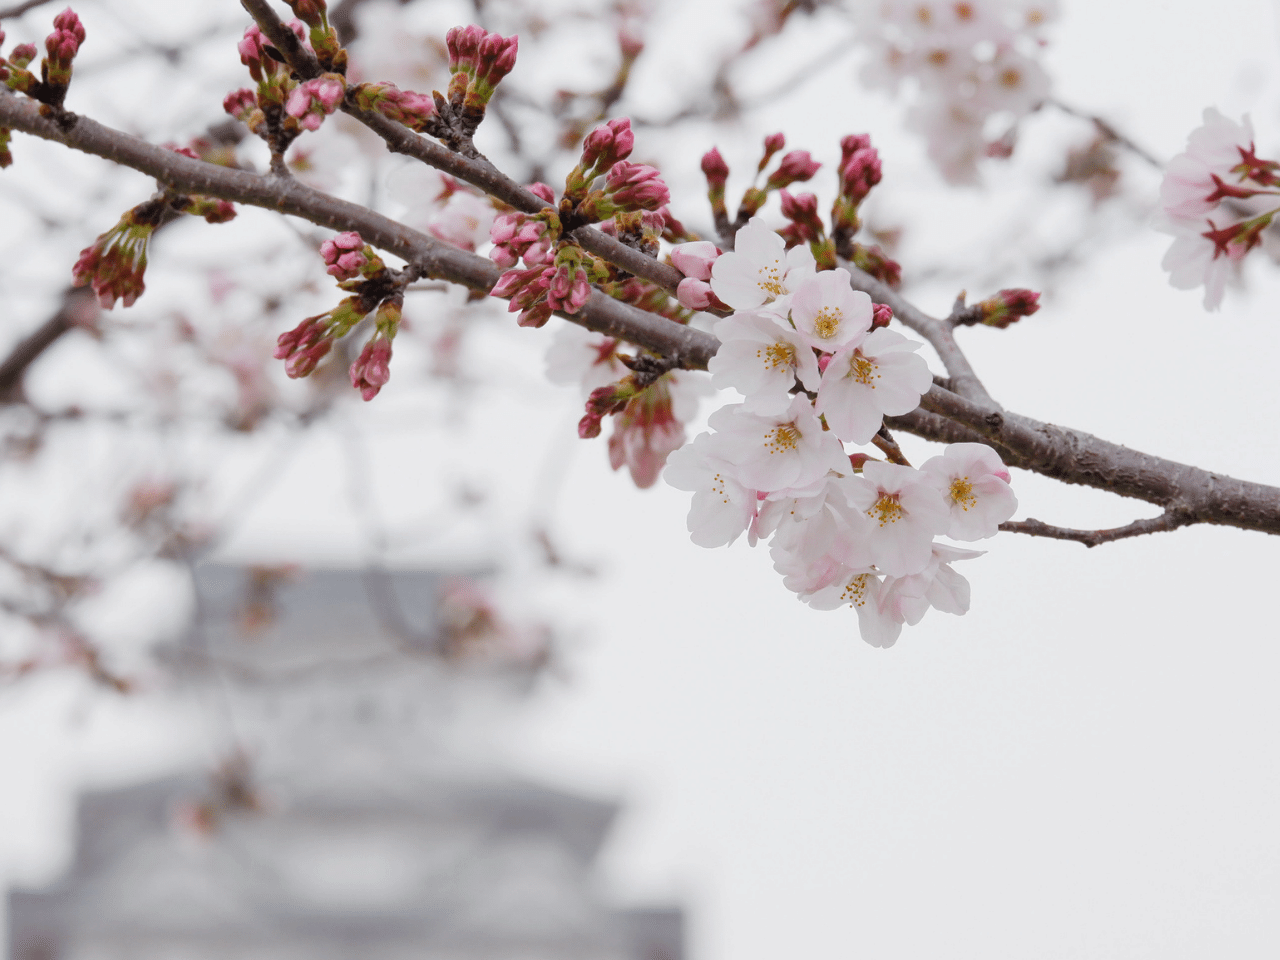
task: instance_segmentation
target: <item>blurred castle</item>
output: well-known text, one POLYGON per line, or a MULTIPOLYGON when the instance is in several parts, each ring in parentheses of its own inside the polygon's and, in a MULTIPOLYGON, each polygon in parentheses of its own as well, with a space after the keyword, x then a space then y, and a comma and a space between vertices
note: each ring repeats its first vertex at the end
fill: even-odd
POLYGON ((466 748, 475 715, 501 708, 530 682, 546 655, 545 637, 506 628, 472 586, 419 572, 312 571, 304 574, 209 565, 196 572, 196 616, 187 635, 163 652, 182 692, 205 698, 235 731, 236 748, 214 776, 182 775, 80 797, 75 858, 63 878, 42 891, 15 890, 9 894, 9 960, 518 960, 683 960, 683 916, 678 909, 616 910, 598 896, 592 865, 618 807, 509 777, 466 748))

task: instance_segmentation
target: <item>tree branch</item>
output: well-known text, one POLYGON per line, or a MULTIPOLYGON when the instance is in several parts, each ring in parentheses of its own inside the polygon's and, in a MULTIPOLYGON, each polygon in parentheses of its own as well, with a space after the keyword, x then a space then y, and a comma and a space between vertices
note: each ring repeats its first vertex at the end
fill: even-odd
POLYGON ((1120 527, 1095 530, 1083 530, 1054 526, 1035 519, 1006 522, 999 525, 1001 531, 1079 542, 1090 548, 1117 540, 1159 532, 1169 531, 1191 524, 1193 520, 1183 515, 1166 511, 1157 517, 1141 519, 1120 527))
MULTIPOLYGON (((487 294, 503 271, 490 260, 467 252, 412 229, 360 205, 324 194, 289 178, 267 176, 192 159, 106 127, 86 117, 69 116, 61 123, 40 116, 37 102, 0 91, 0 124, 139 170, 178 192, 216 197, 300 217, 318 225, 339 231, 357 230, 366 241, 417 266, 425 277, 448 280, 487 294)), ((710 335, 593 291, 587 305, 570 319, 587 328, 628 341, 678 361, 681 366, 703 369, 718 347, 718 341, 710 335)))
MULTIPOLYGON (((1044 423, 1003 411, 993 401, 975 401, 935 385, 922 397, 921 410, 888 420, 890 427, 949 442, 980 439, 991 444, 1008 464, 1066 482, 1085 485, 1153 503, 1194 523, 1204 522, 1280 534, 1280 489, 1242 481, 1128 449, 1083 432, 1044 423)), ((486 258, 460 250, 356 204, 323 194, 293 180, 221 167, 154 146, 80 116, 59 123, 41 116, 36 102, 0 92, 0 124, 132 167, 183 193, 208 195, 293 215, 334 230, 358 230, 367 241, 417 266, 426 277, 448 280, 487 293, 502 271, 486 258)), ((692 369, 703 369, 720 345, 713 336, 594 292, 580 313, 567 318, 587 328, 646 347, 692 369)), ((935 330, 937 323, 873 279, 868 292, 888 303, 902 319, 925 317, 935 330)))

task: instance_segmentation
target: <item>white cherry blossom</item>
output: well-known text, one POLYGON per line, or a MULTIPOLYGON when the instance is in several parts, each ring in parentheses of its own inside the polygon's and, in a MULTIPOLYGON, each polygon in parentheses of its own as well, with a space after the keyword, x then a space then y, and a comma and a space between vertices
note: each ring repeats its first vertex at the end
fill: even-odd
POLYGON ((1226 117, 1215 108, 1207 108, 1203 114, 1203 124, 1188 135, 1187 149, 1170 160, 1166 167, 1161 187, 1161 203, 1165 214, 1170 218, 1191 220, 1201 230, 1205 215, 1219 205, 1219 199, 1210 199, 1217 190, 1214 175, 1233 186, 1243 178, 1231 171, 1242 163, 1241 150, 1252 150, 1254 138, 1253 128, 1247 114, 1239 124, 1226 117))
POLYGON ((867 540, 875 566, 888 576, 901 577, 922 571, 930 560, 933 538, 946 530, 950 521, 949 511, 936 487, 923 475, 913 468, 871 460, 864 464, 862 475, 853 477, 849 496, 854 505, 872 520, 867 530, 867 540))
POLYGON ((742 485, 761 491, 774 491, 792 487, 803 487, 825 476, 829 470, 847 470, 849 462, 835 436, 823 428, 806 397, 798 395, 783 412, 768 414, 751 413, 742 404, 728 405, 711 416, 708 423, 715 431, 713 438, 716 453, 736 466, 738 480, 742 485))
POLYGON ((815 354, 799 333, 775 315, 756 311, 740 311, 715 323, 714 331, 722 345, 708 365, 713 386, 720 388, 734 388, 744 395, 747 409, 759 412, 774 412, 786 409, 791 400, 790 391, 798 378, 807 390, 817 390, 821 379, 815 354))
POLYGON ((840 577, 830 584, 802 598, 817 610, 833 610, 845 605, 853 606, 858 616, 860 633, 864 641, 873 647, 884 648, 892 646, 900 634, 903 621, 882 604, 886 584, 874 570, 855 570, 846 568, 840 577))
POLYGON ((663 477, 670 486, 693 493, 687 524, 693 543, 710 548, 731 544, 751 525, 755 517, 758 500, 756 491, 744 487, 734 479, 734 467, 714 453, 709 434, 701 434, 691 443, 675 451, 668 457, 663 477))
POLYGON ((943 453, 921 464, 920 470, 941 492, 950 512, 950 523, 945 535, 957 540, 974 541, 994 536, 998 531, 999 524, 1010 518, 1017 509, 1017 499, 1010 486, 1010 474, 995 451, 986 445, 978 443, 957 443, 949 445, 943 453))
POLYGON ((841 440, 854 443, 868 443, 880 427, 884 415, 901 415, 914 410, 933 381, 925 360, 914 353, 922 345, 884 327, 873 331, 860 344, 852 343, 836 353, 825 370, 817 395, 816 408, 841 440))
POLYGON ((711 287, 716 296, 735 310, 753 309, 763 307, 784 317, 789 303, 787 299, 803 281, 814 275, 815 261, 807 245, 800 244, 787 251, 783 238, 767 226, 763 218, 754 217, 736 233, 734 251, 722 254, 712 264, 711 287))
POLYGON ((834 353, 843 347, 860 343, 870 330, 873 317, 872 301, 869 294, 851 289, 849 272, 841 267, 830 271, 823 271, 809 278, 799 285, 791 301, 791 319, 800 335, 812 346, 828 353, 834 353))
POLYGON ((946 613, 961 615, 967 613, 970 603, 970 585, 964 577, 949 566, 953 561, 973 558, 983 555, 984 551, 971 550, 935 542, 932 549, 932 556, 924 569, 918 573, 898 578, 886 578, 880 598, 881 607, 884 614, 911 625, 918 624, 930 607, 946 613))

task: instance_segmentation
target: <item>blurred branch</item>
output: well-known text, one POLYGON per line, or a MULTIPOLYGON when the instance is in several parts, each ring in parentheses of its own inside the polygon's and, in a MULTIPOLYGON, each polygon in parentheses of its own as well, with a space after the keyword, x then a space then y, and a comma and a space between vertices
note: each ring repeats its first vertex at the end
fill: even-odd
POLYGON ((0 9, 0 20, 9 19, 19 16, 28 11, 43 5, 50 0, 24 0, 26 1, 4 9, 0 9))
POLYGON ((1157 170, 1163 170, 1164 164, 1153 154, 1116 129, 1112 124, 1100 117, 1075 108, 1059 100, 1050 98, 1045 103, 1070 116, 1090 122, 1102 137, 1136 156, 1157 170))

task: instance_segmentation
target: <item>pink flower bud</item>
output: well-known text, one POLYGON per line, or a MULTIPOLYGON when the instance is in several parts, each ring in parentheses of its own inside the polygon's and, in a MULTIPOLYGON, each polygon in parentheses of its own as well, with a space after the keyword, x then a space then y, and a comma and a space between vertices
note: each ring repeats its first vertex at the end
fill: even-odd
POLYGON ((548 185, 541 182, 535 182, 529 185, 527 189, 532 193, 549 204, 555 204, 555 191, 548 185))
POLYGON ((352 386, 360 391, 365 402, 372 400, 390 379, 389 365, 392 354, 392 343, 390 339, 376 334, 364 347, 358 358, 350 367, 349 374, 352 386))
POLYGON ((340 281, 353 279, 360 275, 361 270, 369 261, 364 252, 364 243, 358 232, 350 231, 338 235, 322 244, 320 251, 328 273, 340 281))
POLYGON ((805 181, 811 178, 822 165, 818 162, 813 160, 808 151, 792 151, 783 157, 779 167, 767 180, 767 189, 777 189, 788 186, 795 182, 805 181))
POLYGON ((704 281, 709 281, 711 277, 712 267, 721 252, 715 244, 709 241, 697 241, 677 245, 672 248, 670 255, 672 264, 688 278, 704 281))
POLYGON ((701 161, 701 169, 709 185, 713 189, 723 190, 729 174, 729 169, 718 149, 714 147, 704 155, 701 161))
POLYGON ((824 374, 834 355, 830 353, 821 353, 817 359, 817 365, 820 373, 824 374))
POLYGON ((607 176, 605 191, 614 204, 624 210, 648 209, 655 210, 670 202, 670 194, 657 169, 648 165, 619 161, 613 165, 607 176))
POLYGON ((254 91, 247 88, 242 88, 227 95, 224 99, 223 104, 225 112, 244 123, 248 123, 250 116, 258 106, 257 97, 254 91))
POLYGON ((708 309, 712 304, 714 297, 710 284, 706 281, 691 277, 687 277, 677 285, 676 295, 678 302, 689 309, 698 310, 708 309))
POLYGON ((892 309, 887 305, 879 303, 873 303, 873 316, 871 328, 874 329, 888 326, 893 316, 892 309))
POLYGON ((631 130, 629 118, 619 118, 610 121, 592 131, 584 140, 581 165, 584 170, 595 168, 607 169, 615 163, 628 157, 634 147, 634 135, 631 130))

